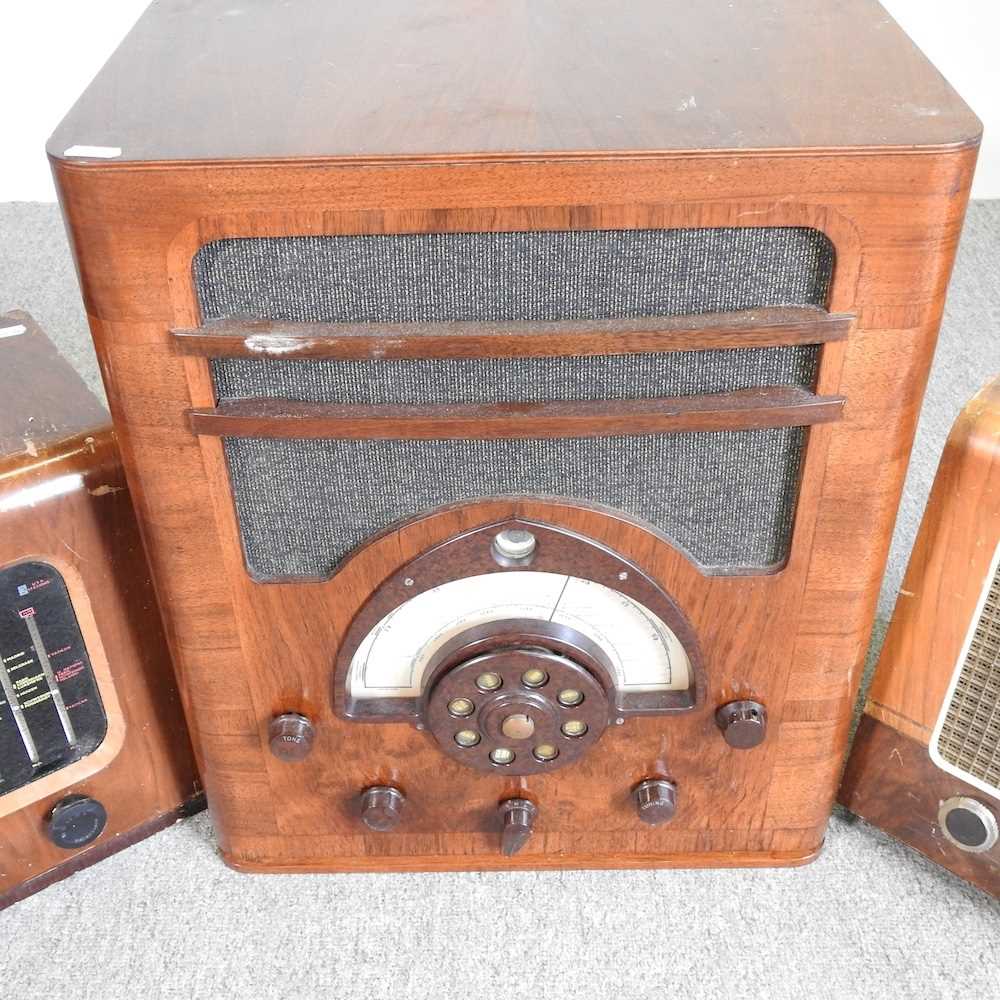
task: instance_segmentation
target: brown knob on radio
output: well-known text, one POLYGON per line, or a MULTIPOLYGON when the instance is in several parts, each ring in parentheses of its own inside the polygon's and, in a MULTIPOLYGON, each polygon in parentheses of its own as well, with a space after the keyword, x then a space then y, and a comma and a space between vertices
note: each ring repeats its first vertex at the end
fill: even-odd
POLYGON ((653 826, 660 825, 670 821, 676 813, 676 784, 664 779, 646 779, 636 786, 633 795, 639 819, 644 823, 653 826))
POLYGON ((767 720, 766 708, 760 703, 750 700, 739 700, 722 705, 716 712, 716 722, 729 746, 738 749, 750 749, 762 743, 766 736, 767 720))
POLYGON ((300 761, 310 753, 314 742, 315 728, 309 719, 299 713, 284 713, 273 718, 269 725, 268 732, 269 746, 272 754, 280 760, 291 762, 300 761))
POLYGON ((502 820, 501 849, 504 856, 510 857, 517 853, 527 842, 531 835, 535 819, 538 813, 537 807, 530 800, 519 798, 514 798, 501 801, 498 811, 502 820))
POLYGON ((363 791, 361 799, 361 818, 365 825, 373 831, 386 832, 395 828, 401 820, 406 798, 400 790, 392 786, 383 785, 369 787, 363 791))

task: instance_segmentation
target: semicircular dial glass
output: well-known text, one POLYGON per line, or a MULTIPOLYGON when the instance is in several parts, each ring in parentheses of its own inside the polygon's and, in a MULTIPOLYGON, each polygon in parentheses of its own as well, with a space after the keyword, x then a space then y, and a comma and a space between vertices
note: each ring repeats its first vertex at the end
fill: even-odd
POLYGON ((348 691, 355 700, 420 697, 429 664, 438 650, 453 637, 471 627, 491 622, 518 619, 549 621, 570 626, 598 644, 610 661, 617 690, 626 693, 687 690, 691 682, 691 665, 687 652, 673 631, 654 613, 627 595, 590 580, 553 573, 524 571, 481 575, 452 581, 417 595, 385 616, 361 642, 352 660, 348 678, 348 691))

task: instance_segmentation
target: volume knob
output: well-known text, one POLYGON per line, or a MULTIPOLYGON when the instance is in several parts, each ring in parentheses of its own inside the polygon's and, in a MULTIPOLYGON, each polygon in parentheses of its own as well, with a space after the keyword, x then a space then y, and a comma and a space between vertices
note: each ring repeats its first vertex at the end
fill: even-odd
POLYGON ((674 817, 676 810, 676 785, 666 779, 646 779, 635 788, 633 794, 639 818, 643 823, 654 826, 668 822, 674 817))

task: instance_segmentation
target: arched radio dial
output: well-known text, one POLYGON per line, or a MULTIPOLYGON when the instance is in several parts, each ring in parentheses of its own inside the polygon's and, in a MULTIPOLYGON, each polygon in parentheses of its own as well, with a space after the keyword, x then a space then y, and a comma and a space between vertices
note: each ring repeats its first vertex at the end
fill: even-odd
POLYGON ((357 722, 409 722, 428 732, 449 758, 485 773, 516 775, 546 773, 576 762, 599 741, 609 725, 624 724, 630 715, 680 712, 693 708, 702 697, 703 685, 697 641, 686 619, 666 592, 633 563, 594 540, 560 528, 518 519, 477 528, 431 549, 402 567, 374 593, 350 626, 337 662, 334 697, 341 716, 357 722))

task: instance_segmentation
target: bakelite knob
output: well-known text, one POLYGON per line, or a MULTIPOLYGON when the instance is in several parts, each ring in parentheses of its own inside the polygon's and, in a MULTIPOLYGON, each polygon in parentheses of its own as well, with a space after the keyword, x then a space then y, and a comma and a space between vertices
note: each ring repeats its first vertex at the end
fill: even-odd
POLYGON ((633 794, 639 818, 642 822, 654 826, 668 822, 674 817, 676 810, 676 784, 664 779, 646 779, 635 788, 633 794))
POLYGON ((52 809, 45 821, 45 831, 50 841, 58 847, 69 850, 82 847, 94 841, 104 830, 107 820, 107 813, 102 804, 95 799, 82 795, 70 795, 59 801, 52 809))
POLYGON ((732 747, 738 749, 750 749, 762 743, 766 736, 767 714, 763 704, 751 700, 740 700, 725 704, 717 710, 716 721, 727 743, 732 747))
POLYGON ((303 760, 310 752, 314 743, 315 730, 313 725, 307 717, 297 713, 284 713, 273 718, 269 725, 268 734, 270 751, 276 757, 284 761, 293 762, 303 760))
POLYGON ((537 807, 528 799, 515 798, 502 801, 498 810, 502 820, 501 851, 507 857, 513 856, 526 844, 531 835, 535 819, 538 813, 537 807))
POLYGON ((362 792, 361 812, 362 820, 369 829, 379 832, 387 832, 396 827, 402 818, 402 811, 406 801, 404 794, 397 788, 385 785, 369 787, 362 792))

